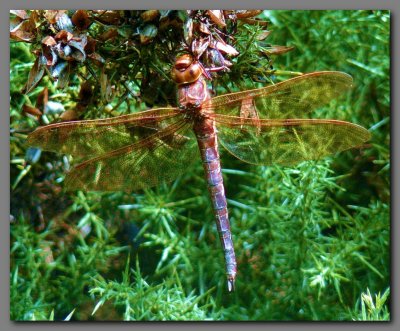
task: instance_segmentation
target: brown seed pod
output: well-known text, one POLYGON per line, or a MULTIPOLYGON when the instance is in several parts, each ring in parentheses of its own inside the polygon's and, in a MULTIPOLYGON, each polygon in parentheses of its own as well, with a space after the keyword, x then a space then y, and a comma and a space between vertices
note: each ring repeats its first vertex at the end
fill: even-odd
POLYGON ((15 15, 20 18, 24 20, 29 18, 28 14, 27 14, 26 10, 10 10, 10 13, 15 15))
POLYGON ((96 43, 97 43, 95 39, 89 36, 88 36, 87 40, 87 44, 84 47, 84 49, 87 54, 91 54, 95 52, 96 48, 96 43))
POLYGON ((91 22, 91 21, 88 14, 86 10, 77 10, 74 14, 71 19, 72 23, 80 30, 85 30, 90 26, 91 22))
POLYGON ((225 20, 224 18, 223 11, 219 10, 207 10, 207 13, 210 18, 212 22, 218 25, 218 27, 222 28, 226 26, 225 20))
POLYGON ((240 20, 243 22, 252 25, 258 25, 263 27, 267 27, 269 25, 269 21, 266 21, 255 18, 244 18, 240 20))
POLYGON ((63 41, 61 42, 66 43, 68 42, 73 38, 73 34, 72 33, 65 30, 61 30, 55 35, 54 39, 57 41, 63 41))
POLYGON ((211 32, 208 27, 207 24, 203 23, 204 22, 199 22, 198 25, 198 30, 203 33, 209 35, 211 34, 211 32))
POLYGON ((65 14, 66 14, 67 10, 45 10, 44 12, 44 16, 50 24, 56 24, 59 19, 65 14))
POLYGON ((37 98, 36 105, 37 108, 42 110, 46 109, 48 101, 48 88, 46 87, 44 87, 42 91, 38 94, 37 98))
POLYGON ((237 9, 236 14, 237 19, 240 19, 253 17, 258 15, 263 11, 261 10, 238 10, 237 9))
POLYGON ((47 36, 42 39, 42 44, 46 46, 53 46, 57 44, 57 43, 53 37, 51 36, 47 36))
POLYGON ((231 56, 235 56, 239 55, 239 52, 232 46, 223 42, 213 40, 210 44, 210 47, 213 48, 217 49, 223 53, 231 56))
POLYGON ((37 118, 39 118, 42 114, 42 113, 38 108, 25 104, 22 107, 22 111, 26 114, 32 115, 33 116, 37 118))
POLYGON ((294 50, 295 47, 293 46, 285 46, 275 45, 271 45, 262 50, 262 52, 263 54, 268 55, 279 55, 284 54, 290 51, 294 50))
POLYGON ((31 19, 25 20, 20 19, 22 18, 17 17, 10 19, 10 38, 14 40, 28 42, 30 42, 36 38, 35 32, 36 28, 34 22, 33 23, 31 19))
POLYGON ((193 41, 191 45, 193 55, 197 58, 195 59, 199 59, 209 46, 210 42, 210 39, 208 38, 198 38, 194 40, 193 41))
POLYGON ((90 11, 94 14, 93 18, 98 21, 104 24, 111 25, 117 25, 122 21, 123 17, 121 13, 121 11, 115 10, 94 10, 90 11))
POLYGON ((261 41, 267 39, 270 34, 273 31, 269 30, 264 30, 260 32, 256 37, 257 40, 261 41))
POLYGON ((153 21, 157 19, 160 14, 159 10, 146 10, 140 15, 143 21, 146 22, 153 21))

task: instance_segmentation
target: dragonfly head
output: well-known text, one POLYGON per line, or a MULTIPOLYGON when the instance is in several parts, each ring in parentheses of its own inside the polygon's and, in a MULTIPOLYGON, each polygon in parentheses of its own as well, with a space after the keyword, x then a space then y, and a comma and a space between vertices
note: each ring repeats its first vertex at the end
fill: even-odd
POLYGON ((175 83, 179 85, 193 83, 197 81, 201 76, 203 72, 201 65, 198 61, 194 61, 193 57, 189 54, 184 54, 176 59, 176 61, 171 73, 172 78, 175 82, 175 83))

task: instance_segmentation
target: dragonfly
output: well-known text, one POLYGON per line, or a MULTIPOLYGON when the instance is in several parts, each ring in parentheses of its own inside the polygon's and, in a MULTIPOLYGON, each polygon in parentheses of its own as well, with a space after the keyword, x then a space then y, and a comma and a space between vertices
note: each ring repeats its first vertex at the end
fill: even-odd
POLYGON ((228 292, 234 291, 237 268, 222 174, 219 149, 220 145, 236 158, 254 165, 274 165, 292 166, 302 161, 318 159, 337 152, 360 146, 371 137, 368 130, 356 124, 334 119, 318 119, 308 118, 312 112, 352 88, 352 77, 346 73, 334 71, 323 71, 308 73, 265 87, 225 94, 213 97, 207 87, 207 76, 201 63, 189 54, 183 54, 176 59, 170 75, 177 85, 177 107, 156 108, 106 119, 84 120, 56 123, 38 128, 28 136, 28 144, 49 151, 71 155, 81 161, 65 177, 66 190, 105 191, 135 191, 152 187, 163 181, 171 181, 187 171, 189 165, 197 159, 201 159, 224 257, 228 292))

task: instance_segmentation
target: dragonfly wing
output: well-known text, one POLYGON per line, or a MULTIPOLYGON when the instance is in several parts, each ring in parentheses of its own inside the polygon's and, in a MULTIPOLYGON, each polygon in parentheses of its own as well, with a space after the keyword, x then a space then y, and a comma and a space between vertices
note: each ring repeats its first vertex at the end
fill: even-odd
POLYGON ((84 159, 92 158, 137 142, 156 133, 181 118, 181 114, 177 108, 159 108, 137 113, 104 119, 76 121, 57 123, 38 128, 28 136, 28 144, 45 150, 72 155, 84 159))
POLYGON ((256 119, 304 118, 313 110, 326 104, 330 101, 349 89, 352 85, 352 78, 347 74, 341 72, 329 71, 323 71, 306 74, 269 86, 257 89, 222 95, 212 99, 210 104, 215 113, 219 114, 256 119))
POLYGON ((341 151, 361 145, 371 137, 369 131, 362 127, 348 122, 336 120, 298 119, 257 120, 257 126, 252 119, 245 119, 236 117, 217 115, 216 117, 218 132, 218 139, 222 146, 239 159, 252 164, 263 165, 279 164, 289 166, 307 160, 314 160, 341 151))
POLYGON ((182 120, 138 142, 107 153, 86 161, 78 165, 68 173, 65 182, 67 190, 73 190, 78 189, 100 191, 133 191, 154 186, 163 181, 171 181, 186 171, 189 164, 198 157, 197 144, 196 138, 190 129, 190 124, 182 120))

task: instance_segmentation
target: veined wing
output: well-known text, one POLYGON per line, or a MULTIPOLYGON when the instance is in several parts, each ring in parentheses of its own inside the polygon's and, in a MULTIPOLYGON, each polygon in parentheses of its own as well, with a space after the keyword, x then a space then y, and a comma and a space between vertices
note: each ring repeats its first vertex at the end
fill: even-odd
POLYGON ((163 181, 171 181, 187 170, 189 164, 198 157, 197 141, 192 131, 190 124, 182 119, 140 141, 109 152, 79 164, 68 173, 65 180, 65 185, 68 190, 78 189, 100 191, 133 191, 154 186, 163 181))
POLYGON ((349 89, 352 85, 352 78, 347 74, 341 72, 329 71, 323 71, 306 74, 272 85, 266 87, 218 96, 213 98, 210 103, 215 113, 246 118, 261 119, 304 118, 313 110, 326 104, 330 101, 349 89))
POLYGON ((85 159, 101 155, 128 145, 131 145, 162 130, 173 123, 182 119, 178 108, 159 108, 137 113, 104 119, 76 121, 57 123, 38 128, 28 136, 28 145, 39 147, 45 150, 72 155, 85 159))
POLYGON ((369 131, 362 127, 348 122, 336 120, 304 119, 292 119, 258 120, 256 126, 253 119, 245 119, 238 117, 216 115, 219 142, 231 153, 238 158, 251 164, 262 165, 278 164, 287 166, 294 165, 302 161, 317 159, 344 150, 361 145, 371 137, 369 131))

